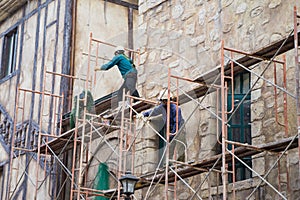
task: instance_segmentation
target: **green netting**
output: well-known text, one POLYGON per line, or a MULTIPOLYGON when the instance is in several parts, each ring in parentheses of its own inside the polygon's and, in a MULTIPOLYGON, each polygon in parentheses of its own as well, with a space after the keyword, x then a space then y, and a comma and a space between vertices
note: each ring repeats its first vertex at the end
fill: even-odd
MULTIPOLYGON (((85 95, 85 91, 83 91, 80 95, 76 95, 74 98, 73 106, 72 110, 70 114, 70 127, 71 129, 75 127, 76 118, 79 117, 79 119, 81 119, 83 118, 84 102, 85 95), (80 100, 78 103, 78 96, 80 100), (78 110, 77 108, 78 105, 78 110)), ((94 109, 95 110, 93 97, 90 91, 87 91, 87 103, 86 101, 87 107, 87 112, 90 113, 94 113, 94 109)), ((85 117, 88 119, 91 117, 89 116, 85 117)))
MULTIPOLYGON (((94 185, 95 189, 100 190, 105 190, 109 189, 109 178, 108 167, 106 163, 100 163, 99 167, 98 168, 98 172, 95 179, 94 185)), ((98 196, 94 199, 97 200, 105 200, 109 199, 109 198, 98 196)))

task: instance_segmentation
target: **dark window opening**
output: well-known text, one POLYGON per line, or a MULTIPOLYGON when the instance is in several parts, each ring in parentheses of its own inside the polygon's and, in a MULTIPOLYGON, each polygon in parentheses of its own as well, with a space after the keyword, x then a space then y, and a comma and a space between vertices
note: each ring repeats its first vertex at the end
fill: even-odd
POLYGON ((0 79, 1 79, 9 75, 15 71, 16 67, 16 62, 17 44, 17 28, 5 35, 4 40, 2 55, 1 66, 0 79))
MULTIPOLYGON (((227 118, 231 117, 229 122, 228 133, 228 140, 244 143, 251 144, 251 124, 250 126, 251 118, 251 112, 250 108, 251 104, 251 96, 250 92, 248 93, 250 89, 250 73, 242 73, 234 76, 234 94, 232 94, 231 87, 231 82, 228 82, 229 89, 228 92, 228 112, 232 107, 232 95, 234 95, 234 106, 236 110, 233 114, 229 114, 227 118), (238 104, 240 106, 237 108, 238 104)), ((235 181, 238 181, 248 179, 252 177, 251 171, 244 165, 235 158, 235 181)), ((252 161, 251 157, 244 157, 240 159, 250 167, 252 167, 252 161)), ((231 173, 229 173, 228 180, 229 182, 233 182, 233 177, 231 173)), ((229 163, 228 170, 232 171, 232 163, 229 163)), ((228 145, 228 149, 232 149, 232 145, 228 145)), ((236 149, 239 146, 235 146, 236 149)))

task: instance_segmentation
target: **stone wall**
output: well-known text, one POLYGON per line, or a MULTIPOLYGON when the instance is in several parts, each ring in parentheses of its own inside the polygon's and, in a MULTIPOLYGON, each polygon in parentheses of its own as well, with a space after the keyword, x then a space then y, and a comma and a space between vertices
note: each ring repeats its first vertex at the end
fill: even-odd
MULTIPOLYGON (((300 2, 275 0, 263 1, 244 1, 228 0, 224 1, 212 0, 178 0, 170 1, 162 0, 158 1, 140 0, 139 19, 139 41, 142 51, 138 82, 139 90, 145 98, 156 99, 161 88, 166 88, 168 80, 167 75, 169 67, 172 74, 193 79, 218 66, 221 60, 220 56, 221 40, 225 41, 225 46, 248 52, 255 51, 264 47, 287 36, 293 30, 293 8, 295 3, 300 8, 300 2)), ((295 106, 295 100, 287 94, 288 117, 288 131, 287 136, 283 127, 280 123, 284 122, 284 111, 283 106, 284 96, 282 91, 277 90, 277 113, 279 124, 276 120, 274 88, 270 83, 262 80, 256 81, 257 77, 251 74, 251 85, 255 84, 251 93, 251 121, 252 145, 258 145, 296 135, 295 106)), ((192 159, 198 160, 215 154, 217 138, 217 130, 215 116, 206 109, 215 110, 217 103, 215 94, 211 94, 202 102, 205 106, 193 113, 188 122, 188 156, 192 159)), ((295 154, 294 149, 280 160, 280 172, 277 164, 266 179, 290 199, 296 198, 300 188, 294 177, 299 177, 297 161, 290 157, 295 154)), ((266 153, 262 153, 252 157, 254 170, 260 175, 264 175, 275 162, 277 155, 266 153)), ((217 181, 218 174, 211 174, 210 182, 206 181, 199 192, 204 199, 210 196, 214 198, 221 197, 222 188, 210 187, 219 184, 222 180, 217 181)), ((259 181, 258 175, 253 174, 253 179, 237 182, 237 199, 243 199, 250 194, 259 181)), ((293 51, 286 53, 288 91, 294 93, 295 84, 294 77, 294 65, 293 51)), ((258 199, 264 196, 268 199, 280 197, 264 183, 257 192, 253 195, 253 199, 258 199)), ((189 118, 195 106, 192 102, 182 105, 184 117, 189 118)), ((283 78, 282 65, 277 65, 277 84, 283 88, 283 78)), ((271 64, 267 71, 263 76, 270 81, 274 82, 273 64, 271 64)), ((197 185, 199 179, 203 181, 204 175, 192 177, 185 181, 193 186, 197 185)), ((184 91, 189 91, 196 85, 180 82, 180 94, 184 91)), ((253 67, 256 73, 260 74, 269 63, 263 62, 253 67)), ((186 186, 182 185, 178 190, 183 200, 192 195, 185 191, 186 186)), ((159 188, 152 195, 157 198, 163 194, 163 189, 159 188)), ((232 185, 229 184, 229 197, 232 198, 232 185)), ((234 53, 235 58, 243 56, 234 53)), ((275 59, 282 60, 283 56, 279 56, 275 59)), ((176 86, 172 85, 172 91, 176 86)))

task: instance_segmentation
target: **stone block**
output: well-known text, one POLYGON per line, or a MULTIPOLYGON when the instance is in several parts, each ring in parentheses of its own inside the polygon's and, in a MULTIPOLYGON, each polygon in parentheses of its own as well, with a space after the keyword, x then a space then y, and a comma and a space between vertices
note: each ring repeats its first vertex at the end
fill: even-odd
POLYGON ((160 23, 163 23, 169 20, 170 18, 170 14, 165 14, 161 16, 159 20, 160 20, 160 23))
POLYGON ((265 115, 264 112, 265 114, 264 110, 265 112, 264 107, 264 102, 262 101, 258 101, 252 104, 251 105, 251 109, 252 113, 251 111, 252 120, 261 120, 264 116, 265 115))
POLYGON ((259 145, 265 143, 265 136, 263 135, 259 136, 261 137, 252 138, 252 144, 255 145, 259 145))
POLYGON ((141 150, 136 152, 135 159, 135 163, 138 167, 138 165, 143 165, 149 163, 157 163, 158 159, 158 153, 156 148, 144 148, 141 150), (148 159, 145 159, 146 158, 148 159))
POLYGON ((163 7, 164 6, 160 5, 156 8, 155 12, 156 10, 156 14, 157 14, 163 11, 163 7))
POLYGON ((149 27, 154 29, 158 27, 159 23, 159 21, 155 19, 152 19, 149 23, 149 27))
POLYGON ((146 74, 142 74, 144 75, 140 75, 138 78, 140 84, 142 84, 146 82, 147 78, 146 74))
POLYGON ((190 46, 193 47, 198 45, 199 44, 203 43, 204 42, 206 38, 205 35, 200 35, 200 36, 193 38, 190 40, 190 46))
MULTIPOLYGON (((252 161, 252 166, 253 170, 259 174, 260 175, 264 175, 265 173, 265 159, 264 157, 260 157, 258 158, 253 158, 252 161)), ((252 174, 254 178, 255 177, 258 176, 254 173, 252 174)))
POLYGON ((274 96, 272 95, 267 98, 265 98, 265 101, 266 103, 265 102, 266 108, 273 108, 275 104, 274 96))
POLYGON ((258 16, 262 14, 263 10, 264 10, 262 6, 258 6, 254 8, 250 11, 250 16, 253 18, 258 16))
POLYGON ((170 58, 173 54, 171 51, 162 51, 160 55, 160 59, 163 60, 170 58))
POLYGON ((237 14, 241 14, 245 12, 246 12, 247 8, 247 4, 243 2, 244 3, 241 3, 237 6, 235 14, 236 13, 237 14))
POLYGON ((142 54, 141 53, 140 59, 140 63, 141 65, 145 64, 145 63, 147 59, 148 53, 146 52, 142 54))
POLYGON ((175 68, 179 66, 180 62, 180 60, 176 60, 172 62, 169 64, 170 69, 171 68, 175 68))
POLYGON ((150 63, 155 62, 157 55, 158 54, 154 51, 151 51, 149 54, 147 62, 150 63))
POLYGON ((170 32, 169 33, 169 37, 171 40, 175 40, 179 38, 183 35, 183 30, 174 30, 170 32))
POLYGON ((183 13, 184 11, 184 9, 182 5, 174 5, 172 11, 172 18, 175 19, 179 18, 183 13))
POLYGON ((149 9, 153 8, 162 3, 168 0, 146 0, 148 9, 149 9))
POLYGON ((144 87, 148 90, 153 90, 157 84, 156 82, 150 82, 144 87))
POLYGON ((168 38, 169 37, 164 37, 160 38, 160 46, 162 47, 167 45, 169 41, 168 38))
POLYGON ((281 0, 271 0, 268 6, 269 8, 273 9, 279 6, 280 6, 281 2, 281 0))
POLYGON ((192 18, 194 14, 195 16, 195 12, 193 11, 185 11, 182 16, 181 19, 183 21, 185 21, 191 18, 191 16, 192 18))
POLYGON ((203 26, 205 24, 206 16, 206 12, 205 8, 201 8, 198 13, 198 22, 200 26, 203 26))
POLYGON ((297 149, 293 149, 295 150, 290 150, 288 153, 288 159, 290 164, 293 165, 297 165, 299 162, 298 152, 297 149))
POLYGON ((143 15, 139 15, 138 18, 138 24, 139 28, 143 23, 144 25, 144 16, 143 15))
POLYGON ((283 131, 279 131, 281 132, 277 132, 274 136, 274 141, 280 141, 280 140, 285 138, 285 132, 283 131))
MULTIPOLYGON (((212 150, 214 148, 210 148, 212 149, 210 150, 203 150, 201 149, 200 153, 199 151, 199 158, 197 159, 202 160, 208 158, 211 156, 215 155, 216 154, 215 151, 212 150)), ((211 147, 208 145, 206 145, 210 147, 207 148, 209 148, 211 147)))
POLYGON ((275 42, 282 39, 283 37, 281 34, 277 33, 273 33, 270 38, 270 42, 273 43, 271 42, 275 42))
POLYGON ((213 29, 215 30, 211 30, 209 34, 209 37, 211 41, 218 41, 220 37, 220 32, 219 34, 220 30, 218 29, 213 29))
POLYGON ((257 89, 251 92, 251 101, 255 101, 260 99, 261 97, 261 89, 257 89))
POLYGON ((285 173, 281 173, 280 176, 280 182, 283 183, 287 183, 287 174, 285 173))
POLYGON ((147 4, 145 3, 139 3, 139 14, 141 14, 145 13, 148 9, 147 4))
POLYGON ((184 191, 185 192, 180 192, 177 197, 178 197, 178 200, 185 200, 189 198, 190 194, 188 192, 184 191))
POLYGON ((185 28, 185 33, 188 35, 193 35, 195 32, 195 22, 190 22, 192 23, 187 24, 185 28))
POLYGON ((256 137, 260 136, 262 133, 262 121, 255 121, 251 122, 251 133, 253 138, 256 137))
POLYGON ((276 122, 275 118, 270 118, 264 121, 263 122, 263 128, 272 127, 273 127, 273 126, 276 122))
POLYGON ((234 25, 232 22, 228 22, 230 23, 225 23, 222 28, 222 32, 225 33, 229 33, 232 29, 234 25))

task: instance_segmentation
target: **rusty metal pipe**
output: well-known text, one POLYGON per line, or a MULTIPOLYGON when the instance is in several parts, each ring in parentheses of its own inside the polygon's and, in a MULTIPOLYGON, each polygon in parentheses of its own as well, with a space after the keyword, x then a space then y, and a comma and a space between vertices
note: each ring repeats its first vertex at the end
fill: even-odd
POLYGON ((257 59, 262 61, 265 60, 272 60, 272 62, 276 62, 282 64, 283 64, 283 62, 278 60, 265 58, 261 56, 253 55, 250 53, 238 50, 232 48, 224 47, 224 49, 228 51, 237 53, 242 54, 249 57, 257 59))
POLYGON ((225 104, 225 100, 226 96, 225 91, 226 91, 225 87, 225 83, 224 76, 225 76, 224 72, 225 68, 224 63, 224 42, 222 39, 221 50, 221 85, 222 89, 221 90, 221 109, 222 127, 222 170, 223 194, 223 200, 227 200, 227 181, 226 163, 226 159, 225 155, 226 151, 226 142, 225 144, 226 136, 226 131, 227 127, 225 123, 226 122, 226 118, 225 113, 226 115, 225 104))

